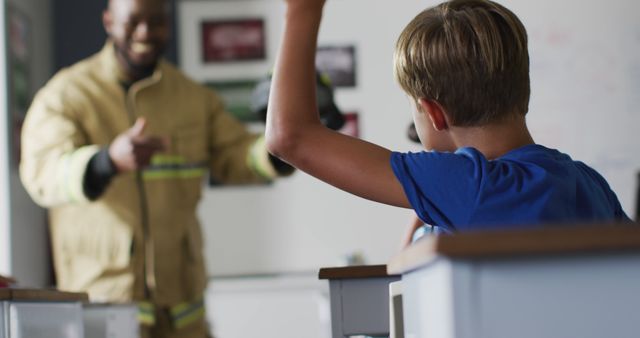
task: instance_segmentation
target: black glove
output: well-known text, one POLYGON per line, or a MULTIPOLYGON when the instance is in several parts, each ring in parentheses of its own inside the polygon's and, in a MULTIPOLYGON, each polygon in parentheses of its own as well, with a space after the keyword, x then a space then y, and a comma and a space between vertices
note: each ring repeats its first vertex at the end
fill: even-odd
MULTIPOLYGON (((339 130, 345 123, 345 118, 334 102, 333 88, 328 77, 316 71, 316 95, 321 123, 325 126, 333 130, 339 130)), ((258 83, 253 92, 251 98, 251 110, 257 116, 259 120, 266 121, 268 103, 271 81, 271 75, 258 83)))

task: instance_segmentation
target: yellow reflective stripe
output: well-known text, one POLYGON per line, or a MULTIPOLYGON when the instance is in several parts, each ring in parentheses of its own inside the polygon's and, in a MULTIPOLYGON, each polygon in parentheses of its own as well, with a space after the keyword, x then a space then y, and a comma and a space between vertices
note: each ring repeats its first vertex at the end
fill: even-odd
POLYGON ((200 319, 204 316, 205 311, 204 302, 203 300, 199 300, 191 303, 181 303, 171 308, 170 312, 172 317, 174 327, 179 329, 188 325, 200 319))
POLYGON ((332 83, 331 79, 327 73, 321 73, 319 79, 320 77, 320 82, 328 87, 332 87, 332 83))
POLYGON ((186 161, 182 156, 174 155, 165 155, 157 154, 152 157, 151 161, 151 165, 157 165, 178 164, 182 164, 186 163, 186 161))
POLYGON ((150 314, 141 312, 138 312, 138 318, 137 318, 139 323, 145 325, 151 326, 155 324, 155 318, 154 314, 150 314))
POLYGON ((86 201, 88 200, 84 194, 83 181, 88 163, 93 156, 100 150, 99 146, 93 145, 79 148, 74 151, 65 154, 61 156, 62 166, 62 170, 58 174, 58 179, 64 192, 66 199, 73 202, 86 201))
MULTIPOLYGON (((192 302, 184 302, 170 308, 171 319, 174 327, 178 329, 182 328, 204 317, 205 311, 204 300, 202 299, 192 302)), ((154 325, 156 321, 155 314, 155 306, 149 302, 144 301, 142 302, 138 302, 138 322, 144 325, 154 325)))
POLYGON ((143 178, 151 180, 156 179, 171 179, 173 178, 182 179, 202 177, 206 173, 206 169, 201 164, 195 163, 187 163, 183 156, 175 155, 158 154, 153 156, 150 167, 143 172, 143 178))
POLYGON ((191 303, 185 302, 183 302, 171 308, 171 312, 172 316, 174 316, 178 315, 188 309, 191 305, 191 303))
POLYGON ((139 302, 138 305, 138 322, 145 325, 154 325, 155 323, 155 313, 153 304, 152 304, 148 302, 139 302))
POLYGON ((195 310, 184 316, 177 319, 174 319, 174 327, 178 329, 182 328, 204 317, 205 312, 204 307, 202 307, 195 310))
POLYGON ((169 169, 153 170, 143 171, 143 178, 148 180, 159 179, 164 179, 173 178, 184 179, 202 177, 206 172, 206 170, 202 168, 191 168, 187 169, 169 169))
POLYGON ((264 136, 260 136, 254 143, 251 147, 248 155, 247 162, 248 166, 252 169, 259 175, 264 178, 268 180, 272 180, 278 176, 278 175, 269 158, 269 154, 266 149, 266 146, 264 136))

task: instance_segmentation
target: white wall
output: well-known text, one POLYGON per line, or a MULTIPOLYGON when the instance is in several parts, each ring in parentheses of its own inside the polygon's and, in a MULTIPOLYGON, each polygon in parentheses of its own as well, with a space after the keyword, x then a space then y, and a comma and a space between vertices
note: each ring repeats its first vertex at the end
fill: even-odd
MULTIPOLYGON (((530 126, 536 142, 564 151, 593 166, 607 178, 619 196, 628 215, 633 213, 635 171, 640 169, 640 142, 635 133, 640 125, 640 63, 640 22, 637 18, 640 3, 634 0, 622 0, 602 2, 573 0, 543 0, 539 1, 513 0, 502 2, 520 16, 529 32, 531 61, 532 95, 529 117, 530 126)), ((371 263, 384 263, 395 253, 411 212, 365 201, 337 190, 300 172, 292 178, 280 181, 269 187, 219 188, 209 190, 199 208, 207 241, 206 253, 210 272, 217 274, 286 271, 314 271, 323 266, 336 264, 345 253, 361 249, 371 263)), ((345 111, 355 110, 360 113, 361 137, 398 151, 417 150, 403 135, 411 118, 409 102, 394 81, 392 73, 392 55, 396 37, 407 22, 421 10, 436 2, 419 0, 331 0, 327 3, 319 44, 354 44, 357 48, 357 88, 338 90, 337 103, 345 111)), ((282 2, 266 0, 224 1, 183 1, 179 5, 179 49, 183 68, 195 79, 203 81, 258 77, 267 72, 273 64, 281 30, 282 2), (218 66, 200 64, 198 23, 205 18, 232 17, 239 18, 257 15, 266 18, 268 46, 266 62, 218 66)))
MULTIPOLYGON (((9 167, 2 168, 9 171, 1 177, 8 177, 8 184, 2 187, 8 187, 10 200, 9 218, 6 223, 10 228, 9 244, 5 247, 10 249, 9 255, 10 263, 9 273, 18 279, 19 283, 23 286, 49 286, 49 263, 48 240, 46 234, 45 212, 35 205, 25 191, 19 179, 17 167, 12 164, 16 161, 12 158, 2 163, 10 163, 9 167)), ((12 0, 7 3, 28 16, 31 27, 31 45, 31 67, 30 80, 32 89, 40 88, 51 75, 51 63, 52 55, 50 43, 51 39, 50 0, 12 0)), ((12 126, 8 126, 2 130, 9 133, 2 138, 3 142, 10 138, 12 126)))

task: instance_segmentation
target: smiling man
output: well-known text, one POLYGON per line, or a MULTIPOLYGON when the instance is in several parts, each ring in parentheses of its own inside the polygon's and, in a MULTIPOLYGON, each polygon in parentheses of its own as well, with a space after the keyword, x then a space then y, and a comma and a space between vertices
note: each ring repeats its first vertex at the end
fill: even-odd
POLYGON ((102 20, 109 37, 104 48, 93 56, 59 72, 37 94, 28 112, 23 128, 20 172, 23 183, 34 200, 49 210, 52 243, 58 287, 63 290, 88 292, 93 301, 139 302, 143 337, 206 337, 207 331, 204 316, 203 295, 206 284, 200 225, 196 213, 206 173, 220 183, 243 183, 266 182, 291 172, 292 168, 268 155, 261 135, 249 133, 242 124, 226 113, 219 98, 211 91, 189 79, 161 56, 169 38, 169 8, 166 0, 110 0, 102 20))
POLYGON ((127 75, 132 76, 134 81, 151 75, 157 64, 167 44, 169 36, 168 5, 167 1, 151 0, 132 1, 120 0, 110 0, 108 8, 103 14, 103 24, 114 45, 118 61, 127 75))

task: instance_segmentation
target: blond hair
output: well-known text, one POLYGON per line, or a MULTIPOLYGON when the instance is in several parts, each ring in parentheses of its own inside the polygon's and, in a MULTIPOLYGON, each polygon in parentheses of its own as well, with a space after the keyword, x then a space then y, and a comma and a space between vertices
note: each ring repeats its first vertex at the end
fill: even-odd
POLYGON ((414 99, 423 98, 433 100, 442 106, 454 126, 478 126, 503 120, 515 114, 527 114, 530 93, 529 62, 526 30, 514 13, 499 4, 484 0, 452 0, 428 9, 417 15, 406 27, 397 41, 394 59, 396 77, 402 88, 414 99))

